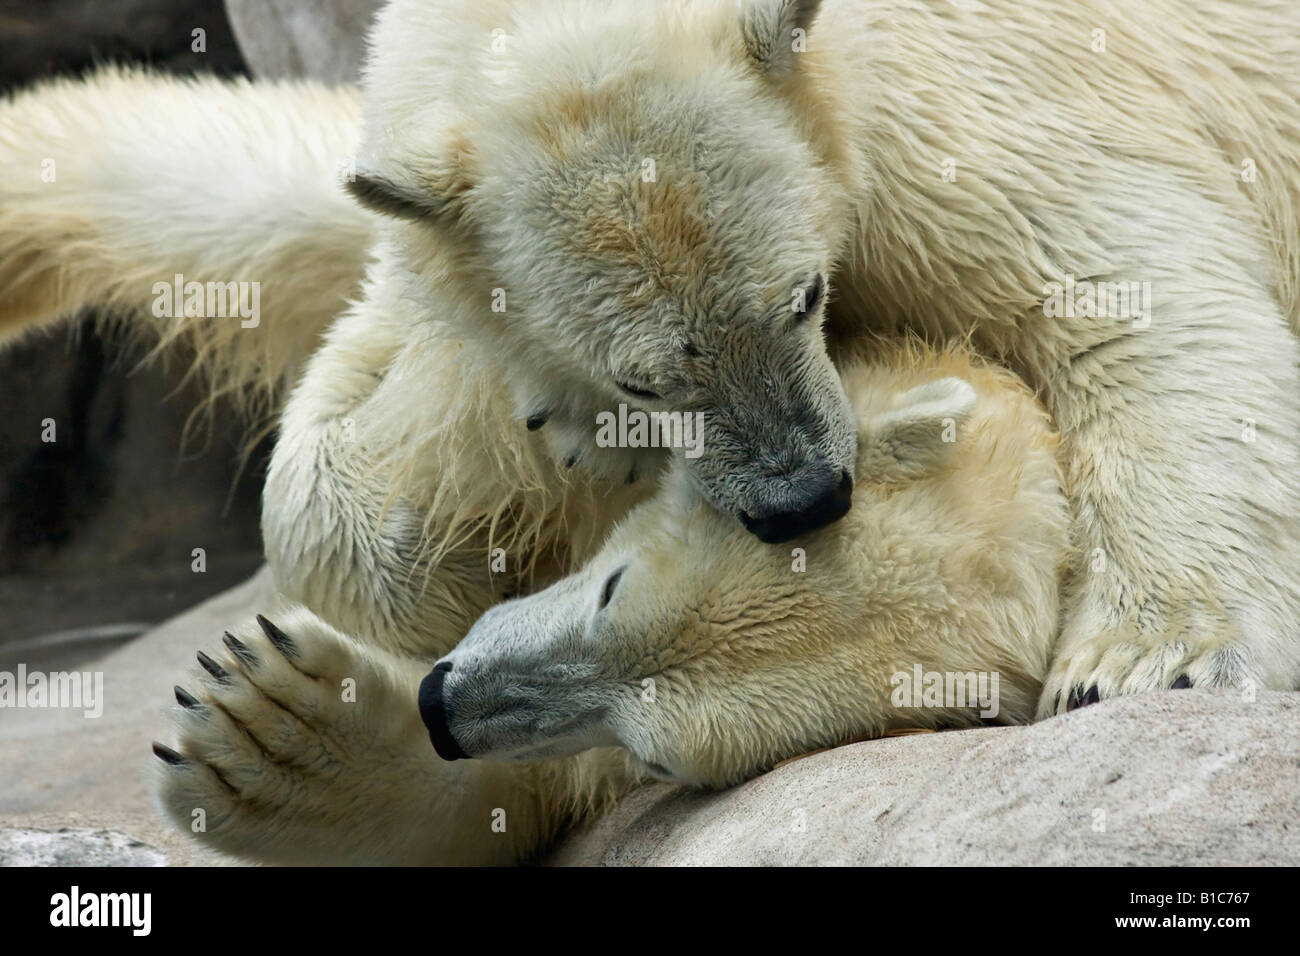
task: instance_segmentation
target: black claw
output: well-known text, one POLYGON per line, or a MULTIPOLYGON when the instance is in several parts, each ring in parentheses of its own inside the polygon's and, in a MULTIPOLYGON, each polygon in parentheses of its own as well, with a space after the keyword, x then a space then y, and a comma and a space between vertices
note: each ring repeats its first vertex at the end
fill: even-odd
POLYGON ((227 631, 223 636, 223 642, 239 660, 248 665, 256 665, 258 661, 257 657, 248 647, 227 631))
POLYGON ((564 461, 562 466, 566 469, 571 469, 576 465, 577 459, 577 453, 569 455, 564 461))
POLYGON ((1054 697, 1054 701, 1052 707, 1052 713, 1056 713, 1059 712, 1059 708, 1061 697, 1059 690, 1054 697))
POLYGON ((197 654, 197 658, 200 664, 215 680, 224 685, 229 685, 231 682, 229 674, 216 662, 209 657, 204 652, 200 651, 197 654))
POLYGON ((1098 703, 1100 698, 1098 689, 1095 684, 1085 692, 1081 685, 1076 685, 1072 691, 1067 706, 1067 711, 1072 711, 1087 706, 1098 703))
POLYGON ((288 658, 295 658, 298 654, 298 650, 292 638, 263 616, 259 614, 256 619, 266 636, 277 649, 288 658))
POLYGON ((1176 679, 1174 683, 1171 685, 1171 689, 1175 690, 1182 689, 1189 689, 1193 687, 1191 680, 1186 675, 1182 675, 1176 679))
POLYGON ((180 686, 174 686, 175 697, 178 704, 187 709, 202 709, 201 703, 180 686))
POLYGON ((552 414, 550 410, 542 410, 534 413, 527 418, 526 423, 528 431, 536 431, 545 425, 549 420, 552 414))
POLYGON ((185 758, 175 751, 155 741, 152 745, 153 753, 164 762, 173 766, 181 765, 185 763, 185 758))
POLYGON ((635 484, 639 478, 636 467, 633 467, 629 472, 625 480, 627 485, 635 484))

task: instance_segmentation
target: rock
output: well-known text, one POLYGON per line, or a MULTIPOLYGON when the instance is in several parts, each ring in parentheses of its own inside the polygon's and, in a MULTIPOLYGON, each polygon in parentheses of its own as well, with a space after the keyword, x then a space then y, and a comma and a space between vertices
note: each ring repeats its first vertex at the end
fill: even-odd
POLYGON ((572 833, 543 862, 555 865, 1247 865, 1300 863, 1300 694, 1260 692, 1252 702, 1239 693, 1190 690, 1111 700, 1031 726, 976 729, 863 742, 806 757, 726 792, 698 793, 659 784, 632 795, 603 818, 572 833))
POLYGON ((0 3, 0 86, 18 85, 52 74, 74 75, 100 62, 146 62, 155 70, 228 74, 242 70, 243 64, 222 7, 207 0, 77 0, 42 0, 38 3, 0 3), (200 44, 196 31, 202 31, 200 44))
POLYGON ((147 844, 115 830, 62 827, 54 830, 44 829, 0 828, 0 866, 71 866, 82 867, 105 866, 164 866, 167 862, 165 855, 147 844))
POLYGON ((206 395, 196 385, 178 389, 181 360, 168 372, 158 366, 131 371, 143 355, 100 346, 94 336, 85 337, 78 352, 68 354, 68 335, 62 331, 37 337, 0 354, 0 406, 8 413, 0 423, 0 645, 0 670, 29 657, 33 651, 8 647, 62 640, 68 633, 132 623, 157 624, 247 578, 261 563, 259 504, 265 443, 240 473, 242 432, 227 404, 216 405, 212 431, 198 418, 189 441, 182 439, 188 420, 206 395), (42 440, 47 420, 56 441, 42 440), (195 549, 201 549, 202 564, 197 566, 195 549))
MULTIPOLYGON (((264 570, 249 581, 198 606, 101 657, 86 661, 61 662, 58 666, 103 674, 103 711, 101 717, 88 719, 80 709, 6 709, 0 712, 0 825, 14 828, 53 830, 70 827, 118 831, 164 854, 170 864, 202 863, 208 865, 230 862, 228 858, 199 847, 161 819, 151 803, 148 779, 156 761, 149 746, 154 739, 171 740, 166 714, 175 707, 172 685, 193 669, 196 650, 217 644, 224 629, 259 610, 273 611, 276 606, 268 572, 264 570)), ((37 657, 26 660, 29 670, 51 670, 44 659, 37 657)))
POLYGON ((356 82, 360 78, 365 36, 374 13, 381 5, 380 0, 226 0, 227 13, 245 60, 256 75, 266 78, 300 77, 305 76, 331 83, 356 82))

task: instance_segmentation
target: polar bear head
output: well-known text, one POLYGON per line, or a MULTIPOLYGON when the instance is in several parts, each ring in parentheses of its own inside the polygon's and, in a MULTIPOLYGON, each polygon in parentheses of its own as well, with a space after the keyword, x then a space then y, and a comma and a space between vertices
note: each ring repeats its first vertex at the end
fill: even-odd
POLYGON ((946 376, 889 395, 876 388, 858 406, 864 414, 856 473, 862 499, 845 520, 809 539, 794 554, 762 545, 702 500, 678 474, 670 474, 659 495, 634 510, 587 568, 534 595, 499 605, 484 614, 457 648, 436 665, 421 687, 421 709, 436 749, 444 758, 544 759, 601 746, 625 746, 653 776, 697 786, 727 786, 810 749, 879 732, 891 722, 890 677, 902 662, 922 660, 966 670, 988 660, 1020 675, 1020 716, 1030 715, 1055 624, 1058 563, 1064 550, 1066 514, 1045 419, 1034 412, 1008 421, 1020 434, 970 422, 978 394, 966 380, 946 376))
POLYGON ((667 4, 630 0, 440 5, 397 1, 378 24, 367 79, 367 133, 352 191, 363 203, 392 217, 389 235, 407 300, 423 307, 430 321, 447 323, 510 383, 521 422, 539 430, 557 460, 617 480, 642 477, 664 460, 661 452, 598 442, 598 417, 625 407, 703 421, 702 441, 685 463, 691 480, 704 498, 767 542, 784 541, 839 519, 849 509, 856 438, 848 404, 827 350, 822 329, 831 267, 844 238, 847 196, 829 155, 836 151, 813 125, 800 60, 818 3, 807 0, 761 0, 667 4))

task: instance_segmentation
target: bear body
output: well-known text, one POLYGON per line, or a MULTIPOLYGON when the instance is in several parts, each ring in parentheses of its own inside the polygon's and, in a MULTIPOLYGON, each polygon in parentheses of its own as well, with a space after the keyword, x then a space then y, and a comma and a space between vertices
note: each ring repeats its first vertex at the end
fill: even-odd
MULTIPOLYGON (((845 576, 853 529, 889 502, 862 474, 871 407, 898 391, 854 377, 870 347, 879 332, 962 339, 1006 364, 1041 397, 1058 425, 1071 548, 1059 595, 1063 632, 1045 672, 1039 622, 1057 613, 1056 569, 1055 543, 1010 566, 1021 627, 977 600, 984 635, 932 667, 1003 672, 1011 719, 1030 719, 1023 695, 1039 692, 1038 717, 1099 697, 1193 684, 1291 689, 1300 685, 1296 325, 1300 318, 1300 30, 1289 4, 981 2, 755 1, 526 3, 395 0, 379 18, 363 95, 304 84, 231 84, 109 72, 82 83, 50 83, 0 104, 0 336, 8 337, 91 304, 110 304, 166 337, 188 339, 216 385, 285 402, 262 519, 268 558, 286 603, 272 626, 242 625, 200 695, 180 701, 181 753, 163 747, 158 799, 187 831, 194 808, 209 809, 207 840, 233 852, 284 860, 510 861, 531 852, 567 820, 604 804, 647 774, 716 785, 761 770, 777 754, 880 730, 880 677, 906 657, 854 661, 871 693, 792 729, 714 716, 725 753, 683 747, 694 731, 682 712, 663 707, 664 725, 624 722, 527 744, 557 759, 513 765, 520 746, 454 720, 460 676, 443 679, 450 741, 502 758, 436 762, 414 699, 431 666, 509 660, 517 592, 563 633, 571 595, 606 583, 620 519, 673 529, 676 506, 758 561, 802 546, 814 582, 820 552, 845 576), (598 447, 594 421, 619 403, 706 415, 705 454, 672 461, 660 450, 598 447), (178 274, 200 282, 262 281, 262 320, 254 329, 222 317, 159 315, 152 287, 178 274), (334 686, 355 678, 355 700, 335 702, 334 686), (269 752, 249 748, 242 727, 256 727, 269 752), (491 830, 490 808, 507 810, 507 829, 491 830)), ((1045 522, 990 543, 977 524, 950 529, 993 548, 1051 539, 1058 504, 1025 496, 1002 471, 989 500, 1012 500, 1045 522)), ((850 601, 780 626, 844 628, 862 608, 850 601)), ((1000 440, 1049 444, 1047 428, 1026 412, 1005 423, 1000 440)), ((1000 573, 994 561, 958 566, 976 592, 1000 573)), ((725 680, 743 688, 749 658, 728 661, 725 680)), ((934 556, 958 541, 925 535, 913 528, 934 556)), ((980 506, 951 484, 952 508, 980 506)), ((653 632, 678 635, 669 613, 653 632)))
POLYGON ((521 416, 544 414, 553 455, 613 478, 645 469, 639 458, 592 449, 589 421, 621 396, 703 412, 714 423, 712 449, 689 467, 706 498, 769 542, 841 515, 830 490, 853 448, 822 342, 780 318, 780 303, 816 294, 823 271, 838 298, 829 315, 830 352, 871 332, 911 330, 935 340, 963 338, 1007 363, 1040 392, 1061 427, 1078 562, 1067 579, 1062 644, 1041 705, 1044 715, 1099 697, 1184 685, 1295 687, 1300 680, 1300 580, 1290 567, 1300 535, 1297 519, 1300 358, 1300 59, 1295 11, 1274 4, 1053 2, 979 4, 755 1, 737 13, 731 3, 483 4, 470 16, 453 2, 392 4, 379 22, 369 71, 358 197, 398 217, 399 269, 428 300, 455 274, 458 309, 435 301, 428 314, 505 365, 521 416), (508 300, 504 314, 489 312, 492 289, 508 300))
MULTIPOLYGON (((513 862, 533 854, 561 829, 651 777, 697 786, 726 786, 764 771, 783 758, 904 727, 948 727, 1032 720, 1057 631, 1060 574, 1068 551, 1069 509, 1061 490, 1056 438, 1046 413, 1014 376, 963 357, 891 345, 845 366, 845 383, 859 422, 858 502, 843 521, 791 549, 766 545, 710 506, 679 470, 667 475, 656 493, 629 509, 583 570, 531 595, 496 604, 440 666, 453 665, 444 691, 458 720, 448 733, 476 759, 439 760, 414 701, 433 659, 350 637, 299 605, 236 628, 178 700, 178 749, 163 748, 157 774, 160 807, 182 828, 203 807, 207 842, 230 852, 281 862, 513 862), (914 675, 940 675, 948 696, 911 697, 914 675), (534 736, 512 742, 509 722, 534 736)), ((486 550, 467 543, 427 583, 445 601, 460 563, 488 566, 486 550)), ((348 593, 348 608, 366 607, 370 596, 348 593)), ((454 360, 446 367, 449 383, 459 380, 454 360)), ((611 503, 595 502, 604 521, 611 503)))

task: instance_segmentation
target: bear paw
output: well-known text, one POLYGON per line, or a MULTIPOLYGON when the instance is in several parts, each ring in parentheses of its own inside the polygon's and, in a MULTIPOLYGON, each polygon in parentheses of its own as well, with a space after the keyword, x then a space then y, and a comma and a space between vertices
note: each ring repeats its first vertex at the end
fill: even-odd
POLYGON ((669 458, 660 447, 627 447, 599 443, 599 432, 593 425, 602 409, 576 414, 557 412, 536 415, 528 420, 529 431, 541 429, 549 454, 563 471, 579 468, 604 481, 633 485, 656 476, 669 458))
POLYGON ((306 611, 298 609, 285 618, 287 631, 261 616, 237 635, 226 632, 221 653, 197 654, 202 673, 191 689, 176 687, 178 746, 153 745, 159 760, 155 795, 164 813, 196 838, 226 852, 282 862, 361 862, 388 859, 406 839, 402 834, 376 833, 375 819, 400 820, 413 808, 386 804, 420 801, 411 791, 432 758, 415 705, 419 669, 411 672, 409 688, 403 676, 306 611), (364 830, 374 840, 368 845, 354 845, 355 835, 364 830))
POLYGON ((1071 653, 1059 653, 1043 688, 1038 710, 1039 719, 1080 708, 1110 697, 1141 694, 1151 691, 1197 687, 1247 687, 1253 683, 1248 673, 1243 649, 1235 643, 1174 640, 1148 644, 1122 639, 1109 642, 1098 640, 1082 643, 1071 653))

